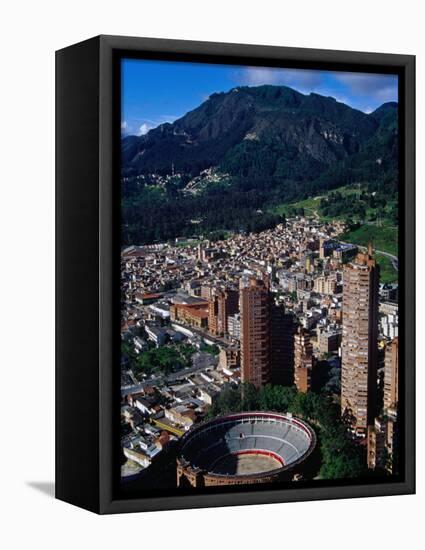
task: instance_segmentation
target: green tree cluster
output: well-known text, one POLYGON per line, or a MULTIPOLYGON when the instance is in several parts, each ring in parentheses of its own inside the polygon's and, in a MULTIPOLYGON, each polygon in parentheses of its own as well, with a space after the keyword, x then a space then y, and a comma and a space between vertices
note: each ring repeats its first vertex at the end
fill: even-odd
POLYGON ((187 344, 179 344, 175 345, 169 345, 151 349, 133 357, 131 366, 136 377, 155 375, 167 375, 187 367, 191 366, 191 358, 197 349, 192 346, 187 344))
POLYGON ((342 218, 346 220, 366 221, 375 221, 380 223, 385 221, 396 225, 398 218, 398 197, 397 188, 392 184, 381 185, 365 183, 360 186, 358 192, 354 193, 344 193, 340 191, 334 191, 321 199, 319 209, 321 215, 331 218, 342 218))
POLYGON ((215 344, 210 345, 205 343, 201 345, 200 350, 200 351, 211 354, 211 355, 216 356, 219 354, 220 350, 219 346, 218 346, 215 344))

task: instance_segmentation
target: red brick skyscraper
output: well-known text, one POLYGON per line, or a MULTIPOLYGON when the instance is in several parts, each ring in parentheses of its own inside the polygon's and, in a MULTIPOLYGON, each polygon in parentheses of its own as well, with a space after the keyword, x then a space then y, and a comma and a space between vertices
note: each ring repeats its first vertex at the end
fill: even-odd
POLYGON ((285 313, 284 307, 276 305, 266 279, 250 278, 248 282, 242 281, 240 289, 241 343, 241 378, 243 382, 249 382, 259 387, 268 383, 292 386, 294 377, 293 339, 294 327, 293 315, 285 313))
POLYGON ((290 313, 286 313, 284 307, 274 304, 273 299, 270 308, 270 355, 271 366, 270 381, 273 384, 278 384, 286 386, 292 386, 294 382, 294 332, 295 328, 293 315, 290 313))
POLYGON ((379 269, 373 256, 370 244, 367 253, 359 253, 353 262, 344 266, 343 277, 343 323, 342 346, 341 414, 348 413, 352 418, 351 424, 358 434, 366 434, 368 425, 374 423, 377 394, 377 356, 379 269))
POLYGON ((271 374, 270 355, 270 302, 269 289, 263 280, 259 279, 251 278, 246 286, 241 283, 240 294, 241 338, 241 376, 242 382, 249 382, 259 387, 269 382, 271 374))

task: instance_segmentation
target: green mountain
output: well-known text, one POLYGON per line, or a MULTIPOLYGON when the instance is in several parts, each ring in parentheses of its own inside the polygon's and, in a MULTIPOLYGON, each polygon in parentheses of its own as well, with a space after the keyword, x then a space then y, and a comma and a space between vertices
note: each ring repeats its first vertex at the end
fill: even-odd
POLYGON ((368 158, 358 157, 353 168, 358 171, 364 161, 374 162, 380 157, 385 163, 385 171, 395 169, 394 158, 386 147, 388 136, 396 126, 397 104, 387 103, 369 115, 338 102, 334 99, 316 94, 304 95, 286 86, 265 86, 236 88, 226 93, 216 93, 198 107, 173 123, 163 124, 140 137, 130 136, 122 140, 122 173, 126 176, 154 173, 162 175, 170 174, 174 171, 195 176, 206 168, 215 167, 235 176, 252 177, 269 176, 299 180, 316 179, 329 168, 342 163, 354 155, 366 153, 368 158))
MULTIPOLYGON (((397 191, 398 136, 396 103, 386 103, 370 114, 363 113, 331 98, 312 93, 306 96, 286 86, 237 87, 227 92, 213 94, 198 107, 174 122, 161 125, 142 136, 127 136, 122 139, 123 213, 123 229, 125 242, 144 242, 217 229, 254 229, 245 220, 258 217, 252 214, 269 203, 299 200, 319 192, 355 182, 365 182, 390 195, 397 191), (207 169, 216 176, 214 180, 208 179, 197 196, 188 196, 188 189, 193 190, 193 182, 203 178, 207 169), (202 220, 195 229, 182 219, 184 215, 202 220), (178 209, 180 222, 164 221, 158 216, 174 216, 178 209), (149 204, 149 215, 144 216, 144 204, 149 204), (222 214, 210 212, 211 208, 219 209, 222 214), (159 214, 151 212, 154 207, 159 214)), ((265 225, 276 222, 270 219, 265 225)))

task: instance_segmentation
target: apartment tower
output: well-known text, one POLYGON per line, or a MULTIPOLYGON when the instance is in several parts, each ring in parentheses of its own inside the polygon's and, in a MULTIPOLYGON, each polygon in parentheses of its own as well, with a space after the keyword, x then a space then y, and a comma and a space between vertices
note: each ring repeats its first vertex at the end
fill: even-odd
POLYGON ((347 419, 358 435, 366 435, 368 426, 374 423, 377 395, 377 365, 378 309, 379 267, 372 255, 372 248, 370 244, 366 253, 358 253, 354 261, 344 266, 343 277, 343 312, 341 395, 341 412, 347 419))
POLYGON ((240 332, 241 354, 241 378, 243 382, 249 382, 258 387, 268 383, 287 385, 292 385, 294 375, 293 342, 294 324, 292 315, 286 313, 284 308, 275 304, 267 281, 263 279, 251 278, 247 282, 242 280, 240 290, 240 316, 241 328, 240 332))
POLYGON ((273 384, 278 384, 286 386, 292 386, 294 382, 294 333, 295 327, 293 314, 289 313, 285 313, 285 307, 277 305, 272 302, 270 306, 270 366, 271 370, 270 375, 270 382, 273 384))
POLYGON ((263 280, 255 278, 251 278, 246 282, 241 280, 240 295, 241 333, 240 337, 241 349, 241 378, 242 382, 249 382, 258 387, 270 382, 271 375, 270 352, 270 293, 267 285, 263 280))

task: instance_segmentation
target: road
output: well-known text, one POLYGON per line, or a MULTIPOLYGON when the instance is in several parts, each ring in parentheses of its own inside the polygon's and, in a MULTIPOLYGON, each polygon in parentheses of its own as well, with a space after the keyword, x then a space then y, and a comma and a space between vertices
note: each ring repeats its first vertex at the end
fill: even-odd
POLYGON ((191 326, 189 327, 178 322, 174 321, 171 325, 176 325, 189 330, 192 333, 198 336, 204 340, 210 341, 221 347, 226 347, 230 345, 231 341, 223 337, 213 336, 200 329, 191 326))
POLYGON ((166 384, 174 382, 180 378, 186 377, 199 371, 202 371, 209 366, 216 366, 218 362, 218 358, 211 355, 205 352, 198 352, 194 354, 193 359, 194 365, 190 367, 182 369, 165 377, 161 376, 156 376, 143 381, 138 384, 129 386, 121 389, 121 393, 122 397, 132 394, 140 392, 147 386, 153 386, 164 383, 166 384))

